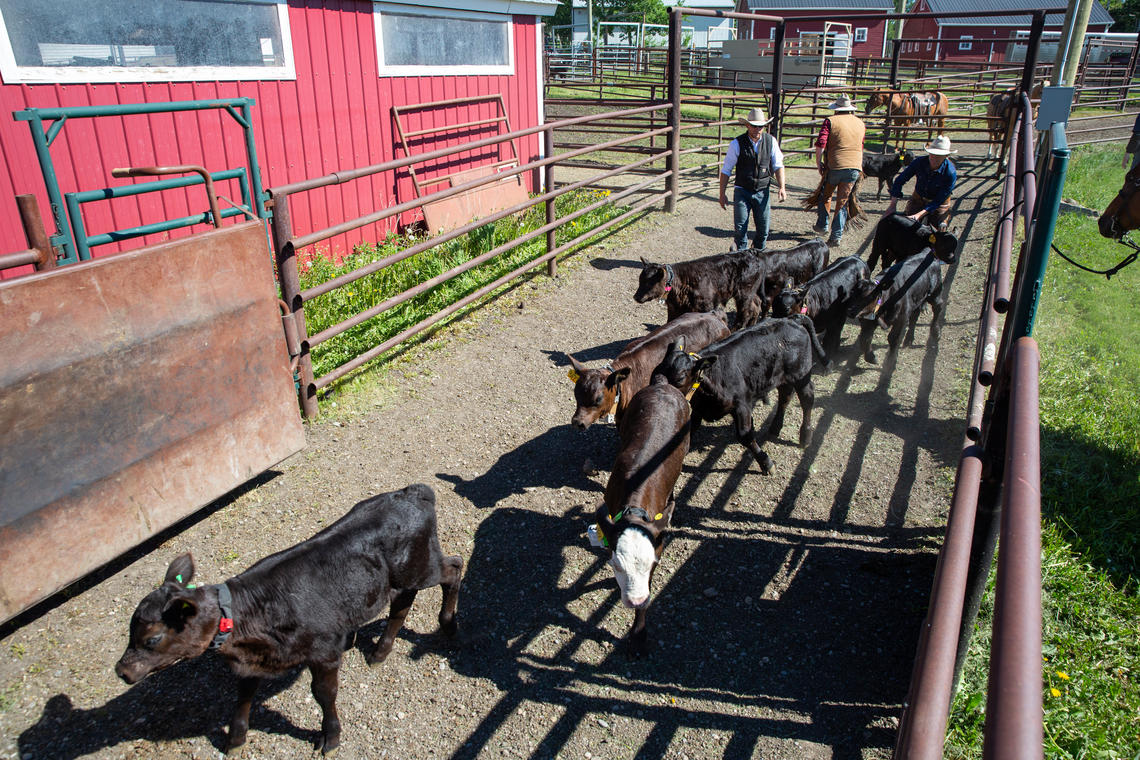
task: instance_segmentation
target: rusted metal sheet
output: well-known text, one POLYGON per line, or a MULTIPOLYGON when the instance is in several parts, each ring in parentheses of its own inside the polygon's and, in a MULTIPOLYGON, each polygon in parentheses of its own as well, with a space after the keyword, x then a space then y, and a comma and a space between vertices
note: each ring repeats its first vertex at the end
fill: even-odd
POLYGON ((0 558, 0 621, 10 617, 303 448, 304 441, 263 225, 251 222, 0 284, 0 357, 0 558))
MULTIPOLYGON (((529 197, 519 175, 515 175, 481 187, 475 188, 446 199, 424 204, 423 208, 425 221, 431 234, 452 230, 472 221, 525 202, 529 197)), ((454 187, 498 172, 496 167, 487 166, 455 173, 448 181, 454 187)))

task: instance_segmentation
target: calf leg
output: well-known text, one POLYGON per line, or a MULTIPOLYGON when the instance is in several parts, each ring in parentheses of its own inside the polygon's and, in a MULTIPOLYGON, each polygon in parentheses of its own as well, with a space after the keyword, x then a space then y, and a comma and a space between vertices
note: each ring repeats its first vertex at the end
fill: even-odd
POLYGON ((777 403, 773 418, 766 433, 766 438, 771 439, 776 439, 781 431, 783 426, 786 407, 792 393, 792 387, 789 385, 782 385, 777 388, 777 403))
POLYGON ((929 300, 932 310, 932 315, 930 333, 930 342, 938 342, 942 326, 942 317, 946 303, 945 295, 944 291, 940 288, 937 294, 929 300))
POLYGON ((372 654, 367 658, 367 662, 371 667, 382 663, 390 653, 396 637, 404 622, 416 595, 416 590, 404 590, 395 594, 390 602, 389 618, 383 635, 372 654))
POLYGON ((747 327, 755 324, 760 315, 762 306, 760 297, 755 293, 748 293, 734 297, 737 312, 738 322, 738 327, 747 327))
POLYGON ((257 677, 246 677, 238 679, 238 703, 231 721, 225 751, 228 755, 245 743, 249 725, 249 717, 253 698, 262 679, 257 677))
POLYGON ((810 422, 811 413, 814 405, 814 386, 809 375, 794 387, 802 409, 802 421, 799 436, 799 445, 804 448, 810 445, 813 433, 810 422))
POLYGON ((861 329, 860 334, 856 342, 856 351, 852 356, 849 366, 853 367, 857 364, 859 356, 863 356, 869 364, 877 364, 877 358, 872 348, 872 341, 874 333, 877 327, 877 322, 873 320, 861 320, 861 329))
POLYGON ((647 608, 643 607, 635 610, 634 615, 634 622, 627 636, 627 645, 631 654, 636 655, 644 654, 648 648, 647 617, 647 608))
POLYGON ((339 658, 332 664, 310 664, 310 671, 312 676, 311 693, 323 711, 321 737, 316 748, 326 755, 333 753, 339 747, 341 727, 335 704, 338 691, 339 658))
POLYGON ((439 621, 441 632, 450 637, 455 635, 458 629, 456 618, 457 602, 460 588, 463 560, 458 556, 446 556, 442 562, 442 573, 441 588, 443 593, 441 610, 439 614, 439 621))
POLYGON ((895 319, 888 334, 888 353, 892 354, 896 353, 902 341, 903 335, 912 319, 916 319, 916 314, 919 309, 914 309, 915 315, 909 314, 897 314, 895 319))
POLYGON ((752 452, 758 463, 764 475, 771 474, 772 462, 756 440, 751 407, 739 402, 733 409, 736 434, 739 442, 752 452))

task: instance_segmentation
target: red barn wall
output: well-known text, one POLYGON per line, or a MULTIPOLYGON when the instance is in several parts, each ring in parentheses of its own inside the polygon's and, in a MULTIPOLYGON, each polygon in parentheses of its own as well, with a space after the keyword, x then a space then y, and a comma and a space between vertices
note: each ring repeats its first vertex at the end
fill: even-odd
MULTIPOLYGON (((496 76, 379 77, 372 3, 359 0, 289 0, 289 16, 296 70, 295 81, 260 81, 78 84, 0 84, 0 112, 8 114, 30 107, 78 106, 246 97, 254 98, 253 121, 263 186, 272 187, 397 158, 397 138, 391 107, 479 95, 502 94, 512 131, 540 123, 535 16, 513 16, 515 74, 496 76)), ((113 167, 182 164, 202 165, 211 171, 245 165, 245 148, 241 129, 224 110, 68 120, 51 149, 62 192, 94 189, 127 183, 109 176, 113 167)), ((55 229, 28 125, 0 117, 0 254, 27 248, 13 196, 29 192, 37 196, 49 235, 55 229)), ((414 197, 410 181, 388 173, 294 196, 291 200, 291 215, 296 235, 320 229, 414 197)), ((202 186, 82 205, 88 235, 203 212, 207 207, 202 186)), ((405 130, 471 121, 499 114, 494 101, 409 115, 405 130)), ((374 225, 328 241, 329 251, 341 255, 358 242, 382 239, 394 226, 390 223, 374 225)), ((415 153, 493 135, 497 128, 446 133, 441 140, 412 145, 415 153)), ((538 134, 516 142, 521 162, 537 159, 541 148, 538 134)), ((236 182, 219 183, 218 192, 241 202, 236 182)), ((418 176, 456 171, 452 167, 416 167, 418 176)), ((464 156, 474 166, 498 156, 464 156)), ((115 244, 94 248, 96 257, 116 250, 115 244)), ((137 238, 123 245, 134 249, 143 243, 137 238)), ((419 216, 418 210, 401 220, 406 224, 419 216)), ((140 240, 151 243, 163 237, 154 235, 140 240)), ((170 238, 190 233, 174 230, 170 238)))
MULTIPOLYGON (((827 10, 797 10, 793 13, 796 17, 811 16, 819 20, 791 21, 785 24, 785 39, 789 41, 798 40, 802 32, 823 32, 824 22, 829 21, 852 24, 852 35, 856 28, 867 28, 867 41, 854 43, 852 47, 852 56, 860 58, 878 57, 882 55, 886 26, 885 20, 867 19, 854 19, 849 21, 844 18, 843 11, 827 10)), ((750 38, 761 41, 769 40, 775 22, 755 21, 742 23, 750 24, 750 38)))

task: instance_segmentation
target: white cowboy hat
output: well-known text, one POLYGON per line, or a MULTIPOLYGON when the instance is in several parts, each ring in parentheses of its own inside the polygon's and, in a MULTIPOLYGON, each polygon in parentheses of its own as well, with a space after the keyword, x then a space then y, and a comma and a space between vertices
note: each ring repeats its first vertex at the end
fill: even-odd
POLYGON ((760 127, 764 126, 772 120, 766 117, 764 110, 758 107, 751 110, 746 117, 739 117, 737 121, 742 124, 760 127))
POLYGON ((829 105, 829 108, 837 112, 844 111, 849 111, 853 112, 857 110, 857 108, 851 99, 845 95, 839 95, 837 100, 829 105))
POLYGON ((951 142, 949 138, 944 135, 937 135, 930 143, 926 145, 924 149, 928 154, 945 156, 951 154, 958 152, 951 149, 951 142))

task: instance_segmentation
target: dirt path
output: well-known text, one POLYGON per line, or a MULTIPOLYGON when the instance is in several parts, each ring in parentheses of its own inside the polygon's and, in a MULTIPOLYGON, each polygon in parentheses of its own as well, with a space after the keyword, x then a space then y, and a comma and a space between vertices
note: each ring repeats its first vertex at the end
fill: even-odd
MULTIPOLYGON (((595 365, 664 319, 664 307, 632 302, 640 256, 670 262, 728 250, 731 217, 715 204, 712 191, 687 191, 675 215, 656 214, 563 264, 558 277, 521 284, 393 369, 386 386, 308 427, 308 449, 86 586, 3 638, 0 665, 0 758, 216 758, 234 700, 233 679, 213 655, 180 664, 128 688, 113 675, 135 603, 161 580, 167 564, 180 551, 194 552, 200 582, 220 582, 263 556, 307 537, 365 496, 422 480, 437 491, 442 544, 467 562, 460 603, 461 641, 451 647, 434 635, 439 592, 421 594, 388 662, 371 671, 357 648, 345 654, 338 705, 345 730, 339 758, 881 758, 890 754, 941 537, 960 442, 977 312, 996 204, 992 166, 962 167, 955 230, 965 237, 962 259, 948 274, 951 298, 940 344, 928 343, 929 311, 892 374, 868 365, 818 378, 815 443, 803 451, 787 438, 767 445, 776 471, 766 478, 734 439, 727 419, 698 433, 677 488, 677 526, 654 582, 649 656, 631 661, 619 646, 633 616, 619 604, 612 573, 584 536, 588 516, 601 496, 617 442, 610 424, 576 433, 568 424, 573 408, 565 351, 595 365)), ((293 758, 309 753, 321 720, 305 674, 295 673, 263 689, 252 716, 247 758, 293 758)), ((813 216, 798 209, 815 175, 792 171, 790 199, 773 210, 774 247, 809 238, 813 216)), ((865 253, 871 226, 849 233, 840 254, 865 253)), ((799 409, 791 405, 786 430, 797 430, 799 409)), ((373 640, 383 628, 379 621, 364 629, 373 640)))

